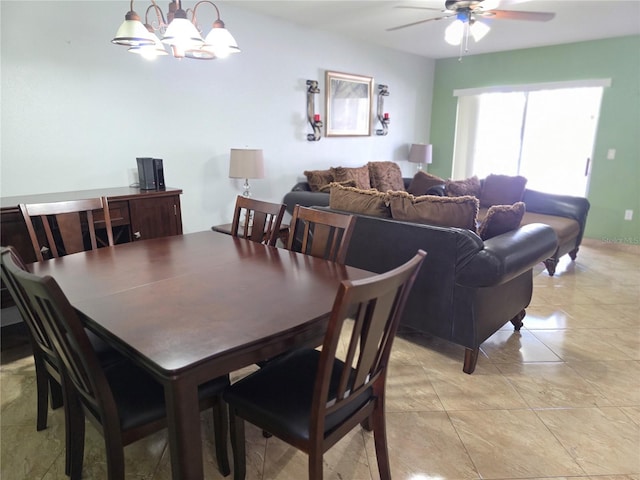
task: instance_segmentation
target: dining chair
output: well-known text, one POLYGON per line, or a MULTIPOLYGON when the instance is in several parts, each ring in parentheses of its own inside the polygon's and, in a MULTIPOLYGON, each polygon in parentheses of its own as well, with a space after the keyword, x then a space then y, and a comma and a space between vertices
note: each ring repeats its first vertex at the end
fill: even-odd
MULTIPOLYGON (((50 398, 51 409, 56 409, 63 406, 63 400, 60 371, 57 356, 43 324, 31 305, 25 294, 11 272, 17 269, 28 271, 22 259, 14 248, 10 246, 0 248, 0 273, 3 282, 13 299, 23 320, 27 327, 27 335, 32 348, 36 377, 37 415, 36 428, 39 432, 47 427, 48 411, 47 402, 50 398)), ((104 367, 124 360, 124 357, 94 334, 87 331, 88 338, 99 359, 99 363, 104 367)), ((69 451, 68 429, 65 429, 66 441, 66 455, 69 451)), ((65 467, 67 474, 70 465, 67 460, 65 467)), ((67 415, 65 410, 65 422, 67 415)))
POLYGON ((349 244, 355 224, 355 216, 313 209, 296 205, 293 210, 287 249, 300 252, 309 255, 344 264, 349 244))
POLYGON ((43 252, 48 252, 55 258, 65 255, 98 248, 94 216, 94 211, 100 211, 103 218, 98 220, 100 224, 104 221, 108 245, 112 246, 114 242, 108 202, 106 196, 87 199, 48 203, 20 204, 20 209, 25 223, 38 261, 44 261, 43 252), (89 240, 85 240, 85 232, 89 233, 89 240), (46 238, 42 238, 41 232, 40 228, 43 230, 46 238), (47 241, 42 244, 43 239, 47 241))
MULTIPOLYGON (((85 418, 89 420, 104 437, 106 452, 108 479, 113 480, 125 479, 124 447, 167 426, 164 388, 151 375, 130 361, 124 361, 102 366, 85 330, 79 312, 73 308, 55 280, 51 276, 40 277, 23 270, 11 256, 3 256, 3 267, 16 282, 37 315, 54 350, 60 374, 66 417, 65 425, 68 433, 69 445, 67 456, 70 465, 67 474, 74 480, 81 478, 83 466, 85 431, 85 418)), ((216 455, 220 472, 225 476, 230 473, 227 446, 228 419, 226 407, 221 396, 223 391, 229 384, 229 375, 224 375, 201 385, 198 390, 201 411, 211 408, 213 412, 216 455)))
POLYGON ((394 337, 409 293, 426 253, 420 249, 415 256, 404 264, 388 272, 360 280, 345 280, 339 285, 321 350, 309 348, 296 350, 290 354, 270 361, 262 368, 236 382, 225 390, 224 399, 229 404, 229 411, 235 480, 244 480, 246 470, 245 457, 244 420, 250 422, 309 455, 308 471, 310 480, 322 480, 324 453, 359 424, 373 431, 379 473, 382 480, 391 479, 387 447, 385 413, 385 387, 388 363, 394 337), (340 348, 340 343, 349 341, 345 348, 340 348))
POLYGON ((248 239, 255 242, 264 243, 270 246, 275 246, 279 236, 286 205, 282 204, 277 204, 258 200, 238 195, 236 201, 231 231, 231 236, 237 236, 248 239))

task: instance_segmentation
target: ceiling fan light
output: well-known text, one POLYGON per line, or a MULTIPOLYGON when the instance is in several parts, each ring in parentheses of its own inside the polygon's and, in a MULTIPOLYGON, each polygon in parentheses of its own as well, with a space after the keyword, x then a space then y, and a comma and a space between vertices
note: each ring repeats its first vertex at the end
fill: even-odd
POLYGON ((448 44, 456 46, 460 44, 463 38, 465 25, 463 21, 456 19, 446 28, 445 33, 445 40, 448 44))
POLYGON ((490 31, 490 27, 486 24, 482 22, 478 21, 474 21, 470 27, 470 32, 476 42, 480 41, 490 31))

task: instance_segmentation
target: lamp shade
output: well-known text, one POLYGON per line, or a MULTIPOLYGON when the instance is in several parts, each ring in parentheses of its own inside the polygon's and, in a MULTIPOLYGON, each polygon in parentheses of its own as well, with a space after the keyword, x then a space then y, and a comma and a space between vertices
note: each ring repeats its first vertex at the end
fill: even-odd
POLYGON ((432 164, 432 144, 412 144, 410 148, 409 157, 408 161, 412 163, 427 164, 432 164))
POLYGON ((265 174, 264 169, 264 164, 263 151, 260 149, 231 149, 230 158, 229 177, 232 178, 259 179, 264 178, 265 174))
POLYGON ((150 33, 147 29, 141 22, 139 18, 135 12, 129 12, 126 17, 125 21, 120 26, 115 36, 111 41, 111 43, 128 46, 137 46, 154 45, 156 36, 150 33))

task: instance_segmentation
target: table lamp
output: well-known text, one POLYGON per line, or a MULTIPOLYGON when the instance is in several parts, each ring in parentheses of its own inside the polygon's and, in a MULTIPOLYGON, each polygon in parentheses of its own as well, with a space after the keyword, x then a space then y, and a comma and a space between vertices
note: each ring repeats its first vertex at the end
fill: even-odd
POLYGON ((245 178, 243 196, 247 197, 251 197, 249 179, 261 179, 265 177, 264 170, 264 164, 263 151, 260 149, 231 149, 230 154, 229 178, 245 178))
POLYGON ((412 144, 410 148, 409 157, 408 161, 412 163, 418 163, 417 170, 421 172, 423 168, 423 164, 432 164, 432 144, 412 144))

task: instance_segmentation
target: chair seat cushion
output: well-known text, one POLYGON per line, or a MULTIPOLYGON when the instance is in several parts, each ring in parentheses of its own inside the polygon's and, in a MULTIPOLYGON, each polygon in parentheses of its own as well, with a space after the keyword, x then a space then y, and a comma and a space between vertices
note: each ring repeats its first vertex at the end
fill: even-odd
MULTIPOLYGON (((239 416, 279 437, 292 438, 309 441, 310 414, 320 353, 318 350, 304 349, 269 362, 265 367, 238 381, 225 391, 224 398, 231 408, 236 408, 239 416)), ((338 425, 365 404, 372 396, 371 388, 360 394, 361 399, 355 400, 344 408, 328 416, 325 421, 325 432, 329 433, 338 425)), ((330 384, 330 398, 335 397, 338 380, 337 375, 333 375, 330 384)), ((342 362, 335 360, 334 372, 340 371, 342 362)))
MULTIPOLYGON (((145 371, 128 361, 117 363, 105 368, 105 374, 112 391, 119 413, 121 428, 125 430, 157 420, 166 416, 164 392, 163 386, 145 371)), ((210 397, 221 394, 224 389, 229 385, 229 376, 222 376, 208 382, 199 387, 198 393, 201 400, 210 397)))

